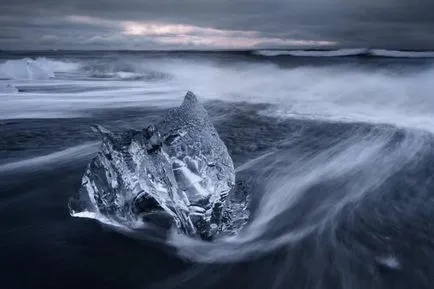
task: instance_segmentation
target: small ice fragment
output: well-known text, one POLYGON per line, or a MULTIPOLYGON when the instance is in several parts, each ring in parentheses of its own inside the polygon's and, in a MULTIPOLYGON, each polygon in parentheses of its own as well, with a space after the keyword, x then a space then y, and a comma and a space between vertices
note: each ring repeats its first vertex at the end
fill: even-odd
POLYGON ((392 269, 400 269, 401 266, 399 261, 395 256, 389 255, 390 256, 385 256, 376 258, 376 260, 379 264, 389 268, 392 269))
POLYGON ((50 68, 45 67, 39 62, 29 58, 18 60, 9 60, 5 62, 0 65, 1 74, 5 76, 7 79, 24 80, 47 80, 55 77, 54 72, 49 69, 50 68))
POLYGON ((0 84, 0 93, 17 93, 19 92, 17 88, 11 84, 0 84))

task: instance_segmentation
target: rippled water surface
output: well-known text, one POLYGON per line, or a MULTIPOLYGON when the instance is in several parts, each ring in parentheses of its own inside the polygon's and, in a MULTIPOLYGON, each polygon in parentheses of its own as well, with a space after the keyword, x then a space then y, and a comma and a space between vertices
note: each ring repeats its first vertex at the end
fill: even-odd
POLYGON ((0 242, 3 253, 0 263, 0 279, 6 288, 335 288, 431 288, 434 284, 434 224, 434 97, 434 62, 430 59, 387 58, 359 56, 321 57, 239 53, 73 53, 2 55, 0 62, 0 242), (98 223, 94 220, 70 218, 66 205, 68 198, 77 192, 86 165, 98 150, 99 140, 90 129, 91 125, 102 124, 116 131, 132 128, 142 128, 156 121, 167 108, 178 106, 187 90, 193 90, 205 105, 236 166, 237 178, 243 180, 252 197, 250 221, 238 235, 205 242, 175 233, 132 232, 98 223))

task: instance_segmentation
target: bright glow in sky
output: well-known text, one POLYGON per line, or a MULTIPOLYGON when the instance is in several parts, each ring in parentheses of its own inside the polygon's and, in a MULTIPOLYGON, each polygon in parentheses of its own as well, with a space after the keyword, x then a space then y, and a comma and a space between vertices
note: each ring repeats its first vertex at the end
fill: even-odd
POLYGON ((175 46, 190 46, 206 48, 245 48, 243 49, 253 48, 261 45, 270 47, 277 46, 324 46, 335 45, 336 42, 324 40, 318 41, 299 39, 288 39, 273 37, 266 37, 255 31, 227 30, 218 29, 210 27, 203 27, 191 25, 170 23, 156 22, 120 21, 108 20, 86 16, 77 15, 67 17, 71 22, 80 23, 100 27, 111 28, 113 31, 112 35, 98 36, 94 39, 101 41, 105 39, 120 39, 121 36, 136 40, 146 40, 159 44, 175 46))

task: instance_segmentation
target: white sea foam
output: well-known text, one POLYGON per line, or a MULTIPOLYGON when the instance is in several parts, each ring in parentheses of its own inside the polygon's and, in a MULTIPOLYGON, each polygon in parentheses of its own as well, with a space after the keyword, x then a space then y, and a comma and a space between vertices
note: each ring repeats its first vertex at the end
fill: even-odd
POLYGON ((263 112, 268 115, 279 117, 295 117, 318 118, 342 121, 358 121, 387 123, 433 130, 434 126, 434 101, 430 92, 434 90, 434 68, 430 66, 420 67, 417 71, 411 69, 398 71, 383 69, 374 70, 356 65, 325 66, 317 67, 306 66, 287 68, 268 63, 258 63, 236 62, 223 64, 205 60, 172 59, 142 60, 149 69, 172 75, 164 81, 105 81, 88 79, 84 80, 35 80, 31 82, 16 80, 6 82, 16 88, 27 88, 25 93, 12 92, 3 97, 0 109, 0 119, 30 118, 75 117, 91 109, 143 106, 169 107, 179 105, 179 96, 191 89, 203 100, 224 100, 234 102, 269 103, 277 106, 263 112), (80 88, 83 92, 59 93, 56 86, 69 85, 80 88), (34 86, 38 91, 32 92, 34 86))
POLYGON ((283 67, 269 63, 243 62, 219 63, 209 60, 173 59, 137 60, 139 66, 146 66, 150 70, 172 76, 162 81, 129 80, 125 81, 96 80, 89 77, 83 80, 72 80, 64 79, 23 81, 19 80, 0 81, 2 85, 6 83, 18 88, 26 88, 25 92, 18 93, 13 91, 3 96, 0 108, 0 119, 31 118, 76 117, 91 109, 150 106, 167 107, 179 105, 179 96, 191 89, 203 100, 223 100, 233 102, 269 103, 276 106, 263 112, 268 115, 279 117, 298 117, 327 119, 341 121, 355 121, 387 123, 403 126, 434 130, 434 101, 430 92, 434 90, 434 66, 421 66, 418 70, 402 68, 398 70, 384 69, 372 69, 353 64, 344 65, 283 67), (61 93, 57 87, 65 85, 75 87, 82 92, 61 93))
POLYGON ((434 118, 432 114, 434 103, 431 93, 434 89, 434 84, 431 79, 434 75, 434 68, 430 66, 421 67, 417 70, 394 70, 380 69, 374 70, 361 67, 357 65, 341 65, 316 67, 304 66, 292 68, 283 68, 273 64, 241 63, 225 66, 208 63, 172 64, 165 69, 171 70, 179 82, 178 86, 193 90, 202 98, 255 103, 267 103, 276 105, 263 113, 271 116, 282 117, 301 117, 339 121, 356 121, 382 123, 433 130, 434 126, 434 118))

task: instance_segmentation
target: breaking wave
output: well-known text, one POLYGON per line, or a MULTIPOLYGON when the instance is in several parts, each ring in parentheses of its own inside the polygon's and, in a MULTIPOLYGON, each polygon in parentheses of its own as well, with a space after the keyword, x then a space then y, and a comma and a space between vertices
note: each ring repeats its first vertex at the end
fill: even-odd
POLYGON ((373 49, 368 53, 373 56, 383 57, 404 58, 434 58, 434 51, 426 51, 422 52, 422 51, 418 52, 414 51, 408 51, 388 50, 377 49, 373 49))
POLYGON ((265 56, 292 56, 315 57, 332 57, 353 56, 362 55, 366 53, 368 49, 341 49, 337 50, 322 51, 306 50, 262 50, 254 51, 254 55, 265 56))
POLYGON ((333 57, 364 56, 379 57, 402 58, 434 58, 434 51, 402 51, 396 50, 374 49, 367 49, 361 48, 359 49, 349 49, 327 50, 258 50, 253 52, 254 55, 262 56, 267 57, 286 56, 303 57, 333 57))
POLYGON ((96 61, 92 61, 84 63, 82 70, 89 75, 96 78, 115 80, 130 80, 153 81, 164 80, 170 77, 169 73, 160 70, 154 60, 150 59, 136 59, 124 58, 120 59, 116 58, 110 58, 108 59, 99 59, 96 61))

